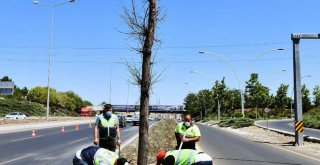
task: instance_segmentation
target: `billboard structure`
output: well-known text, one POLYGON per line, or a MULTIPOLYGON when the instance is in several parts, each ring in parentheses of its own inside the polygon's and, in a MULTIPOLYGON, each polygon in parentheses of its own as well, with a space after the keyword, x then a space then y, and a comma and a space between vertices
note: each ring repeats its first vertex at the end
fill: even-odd
POLYGON ((14 82, 10 81, 0 81, 0 95, 13 95, 14 91, 14 82))

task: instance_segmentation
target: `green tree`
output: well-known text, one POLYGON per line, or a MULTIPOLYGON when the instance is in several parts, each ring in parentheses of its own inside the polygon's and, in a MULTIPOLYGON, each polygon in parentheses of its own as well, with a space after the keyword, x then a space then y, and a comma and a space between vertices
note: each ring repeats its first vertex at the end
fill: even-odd
POLYGON ((227 91, 228 89, 225 83, 225 79, 223 76, 223 79, 219 82, 220 81, 215 81, 215 83, 211 90, 213 95, 214 101, 214 109, 218 110, 218 99, 221 106, 220 108, 221 112, 225 110, 226 108, 228 98, 229 99, 227 95, 227 91))
POLYGON ((275 104, 275 108, 281 110, 285 110, 290 103, 290 98, 288 97, 287 96, 288 89, 289 85, 286 85, 282 83, 278 89, 277 92, 277 96, 276 94, 274 102, 275 104))
MULTIPOLYGON (((47 87, 42 87, 38 86, 34 88, 33 88, 28 92, 27 96, 28 100, 34 102, 39 103, 45 105, 47 102, 47 87)), ((59 101, 57 92, 56 91, 54 88, 50 88, 50 106, 57 106, 59 101)))
POLYGON ((270 103, 269 88, 261 85, 261 84, 258 79, 258 74, 256 73, 252 73, 250 78, 247 82, 246 80, 246 87, 245 91, 247 94, 247 102, 251 108, 254 107, 258 106, 259 107, 264 107, 269 105, 270 103))
POLYGON ((12 78, 11 80, 8 76, 3 76, 1 79, 1 81, 8 81, 12 82, 12 78))
POLYGON ((185 97, 184 102, 185 110, 193 116, 195 117, 200 116, 200 102, 198 97, 197 94, 193 93, 190 93, 185 97))
POLYGON ((301 91, 302 103, 302 107, 303 113, 304 113, 311 109, 312 108, 311 101, 309 97, 310 93, 310 91, 306 86, 304 83, 301 87, 301 91))
POLYGON ((317 84, 313 90, 313 93, 314 99, 313 103, 315 107, 319 107, 320 105, 320 86, 318 85, 317 84))
POLYGON ((199 113, 202 113, 202 117, 208 117, 208 114, 212 113, 213 111, 214 113, 214 103, 215 105, 213 98, 213 94, 210 90, 206 89, 204 90, 199 91, 197 95, 199 99, 198 101, 199 101, 200 108, 201 112, 199 113))

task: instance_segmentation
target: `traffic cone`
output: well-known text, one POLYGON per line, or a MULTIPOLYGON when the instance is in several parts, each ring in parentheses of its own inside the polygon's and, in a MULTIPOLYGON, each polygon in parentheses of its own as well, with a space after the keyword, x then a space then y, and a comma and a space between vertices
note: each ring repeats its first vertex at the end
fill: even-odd
POLYGON ((78 122, 77 124, 76 122, 75 130, 79 130, 78 122))
POLYGON ((89 128, 92 128, 92 124, 90 122, 89 124, 89 128))
POLYGON ((62 134, 64 131, 65 131, 63 126, 61 129, 62 134))
POLYGON ((32 130, 32 135, 30 136, 35 137, 36 137, 35 130, 32 130))

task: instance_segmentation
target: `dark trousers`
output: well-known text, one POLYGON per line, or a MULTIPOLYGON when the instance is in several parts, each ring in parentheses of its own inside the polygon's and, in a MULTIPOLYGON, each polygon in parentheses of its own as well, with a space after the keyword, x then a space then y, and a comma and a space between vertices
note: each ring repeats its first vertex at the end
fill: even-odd
POLYGON ((88 165, 86 162, 81 159, 80 159, 75 156, 74 155, 73 161, 73 165, 88 165))
POLYGON ((116 143, 117 145, 116 138, 113 138, 109 136, 110 137, 108 137, 105 139, 100 139, 99 142, 99 146, 108 150, 115 152, 116 148, 116 143))

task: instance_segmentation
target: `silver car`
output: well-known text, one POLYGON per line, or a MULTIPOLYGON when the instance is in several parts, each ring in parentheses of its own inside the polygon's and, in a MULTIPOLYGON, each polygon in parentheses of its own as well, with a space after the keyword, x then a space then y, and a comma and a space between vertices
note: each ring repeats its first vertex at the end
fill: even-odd
POLYGON ((8 114, 5 116, 5 119, 13 120, 26 119, 26 115, 20 112, 12 112, 8 114))

